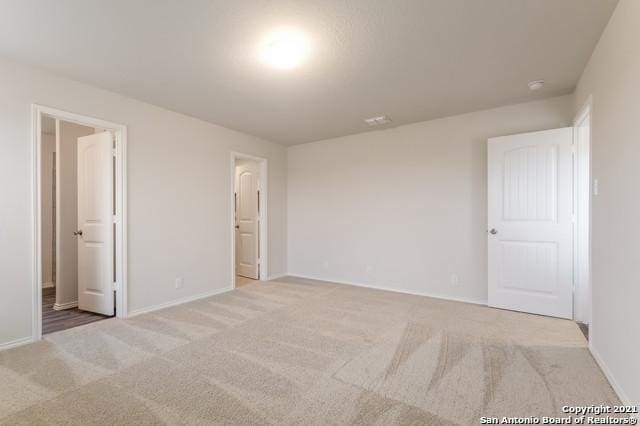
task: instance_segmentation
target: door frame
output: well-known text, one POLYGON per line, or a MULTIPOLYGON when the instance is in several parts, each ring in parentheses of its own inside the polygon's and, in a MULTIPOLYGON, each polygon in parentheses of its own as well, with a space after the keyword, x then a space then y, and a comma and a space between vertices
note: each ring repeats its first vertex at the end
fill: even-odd
POLYGON ((574 225, 574 320, 590 324, 592 320, 592 288, 591 284, 592 270, 591 254, 592 242, 592 205, 593 201, 592 184, 592 143, 593 133, 592 129, 593 117, 593 105, 592 98, 590 94, 573 119, 574 135, 574 153, 575 157, 574 176, 574 212, 575 216, 574 225), (578 128, 587 118, 589 122, 588 143, 585 148, 578 145, 578 128), (581 179, 579 161, 585 155, 587 159, 586 179, 581 179), (580 216, 587 214, 587 237, 585 238, 581 229, 580 216), (587 196, 587 212, 579 212, 579 201, 581 196, 587 196), (586 259, 581 258, 579 254, 580 248, 584 249, 586 244, 587 254, 586 259), (579 272, 586 271, 586 277, 581 277, 579 272), (576 314, 579 309, 580 315, 576 314))
POLYGON ((231 265, 231 282, 232 288, 236 288, 235 223, 235 168, 236 160, 249 160, 257 162, 259 166, 259 182, 260 200, 259 209, 260 213, 258 217, 259 221, 258 233, 259 237, 259 246, 260 256, 258 260, 259 264, 259 280, 267 280, 268 274, 268 159, 238 152, 232 151, 230 155, 230 224, 231 236, 230 241, 231 265))
POLYGON ((125 125, 110 122, 100 119, 50 107, 32 103, 31 107, 32 117, 32 235, 33 240, 32 289, 33 302, 32 339, 37 341, 42 339, 42 294, 41 279, 42 275, 41 258, 41 190, 41 129, 42 115, 47 115, 56 119, 86 126, 104 129, 113 132, 115 139, 115 191, 116 213, 114 219, 116 230, 116 242, 115 246, 116 256, 116 267, 114 287, 116 294, 116 317, 125 319, 128 315, 127 296, 128 281, 127 268, 127 197, 126 193, 127 187, 126 164, 127 130, 125 125))

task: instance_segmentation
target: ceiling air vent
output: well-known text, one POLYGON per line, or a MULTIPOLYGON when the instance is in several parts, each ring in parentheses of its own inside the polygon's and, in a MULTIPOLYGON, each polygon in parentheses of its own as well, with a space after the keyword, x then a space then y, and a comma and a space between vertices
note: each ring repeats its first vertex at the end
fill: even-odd
POLYGON ((391 119, 386 116, 378 116, 376 117, 368 118, 364 120, 369 126, 375 126, 380 125, 387 124, 391 122, 391 119))

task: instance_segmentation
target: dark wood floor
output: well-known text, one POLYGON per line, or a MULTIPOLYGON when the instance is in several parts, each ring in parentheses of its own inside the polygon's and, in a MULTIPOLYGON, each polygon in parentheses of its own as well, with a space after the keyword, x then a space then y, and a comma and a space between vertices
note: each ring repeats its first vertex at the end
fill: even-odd
POLYGON ((584 336, 588 341, 589 339, 589 325, 584 323, 579 322, 577 323, 584 336))
POLYGON ((57 311, 52 308, 55 302, 55 288, 42 289, 42 333, 46 334, 67 329, 78 326, 109 318, 111 317, 102 315, 80 310, 76 308, 57 311))

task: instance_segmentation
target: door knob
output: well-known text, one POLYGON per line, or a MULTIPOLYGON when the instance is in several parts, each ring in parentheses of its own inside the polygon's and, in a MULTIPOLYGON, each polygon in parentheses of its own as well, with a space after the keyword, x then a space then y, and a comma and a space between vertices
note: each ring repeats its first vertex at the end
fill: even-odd
POLYGON ((79 231, 74 231, 74 233, 72 233, 76 236, 81 236, 83 235, 83 231, 81 230, 77 230, 79 231))
POLYGON ((498 233, 498 231, 494 228, 493 228, 488 232, 493 235, 494 235, 498 233))
POLYGON ((235 225, 235 228, 238 229, 241 227, 239 225, 235 225))

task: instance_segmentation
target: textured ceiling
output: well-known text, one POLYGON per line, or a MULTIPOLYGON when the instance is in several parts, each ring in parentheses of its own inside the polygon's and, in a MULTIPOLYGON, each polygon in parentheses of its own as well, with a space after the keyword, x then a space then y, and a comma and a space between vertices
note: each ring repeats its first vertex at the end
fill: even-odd
POLYGON ((371 130, 362 119, 387 114, 397 125, 571 92, 618 0, 298 0, 294 1, 228 0, 68 0, 64 1, 0 0, 0 55, 31 64, 138 99, 283 144, 290 145, 371 130), (311 35, 312 47, 311 59, 300 68, 287 71, 269 69, 256 58, 256 47, 265 33, 280 27, 295 27, 311 35), (543 77, 548 82, 541 92, 529 93, 526 82, 543 77))

